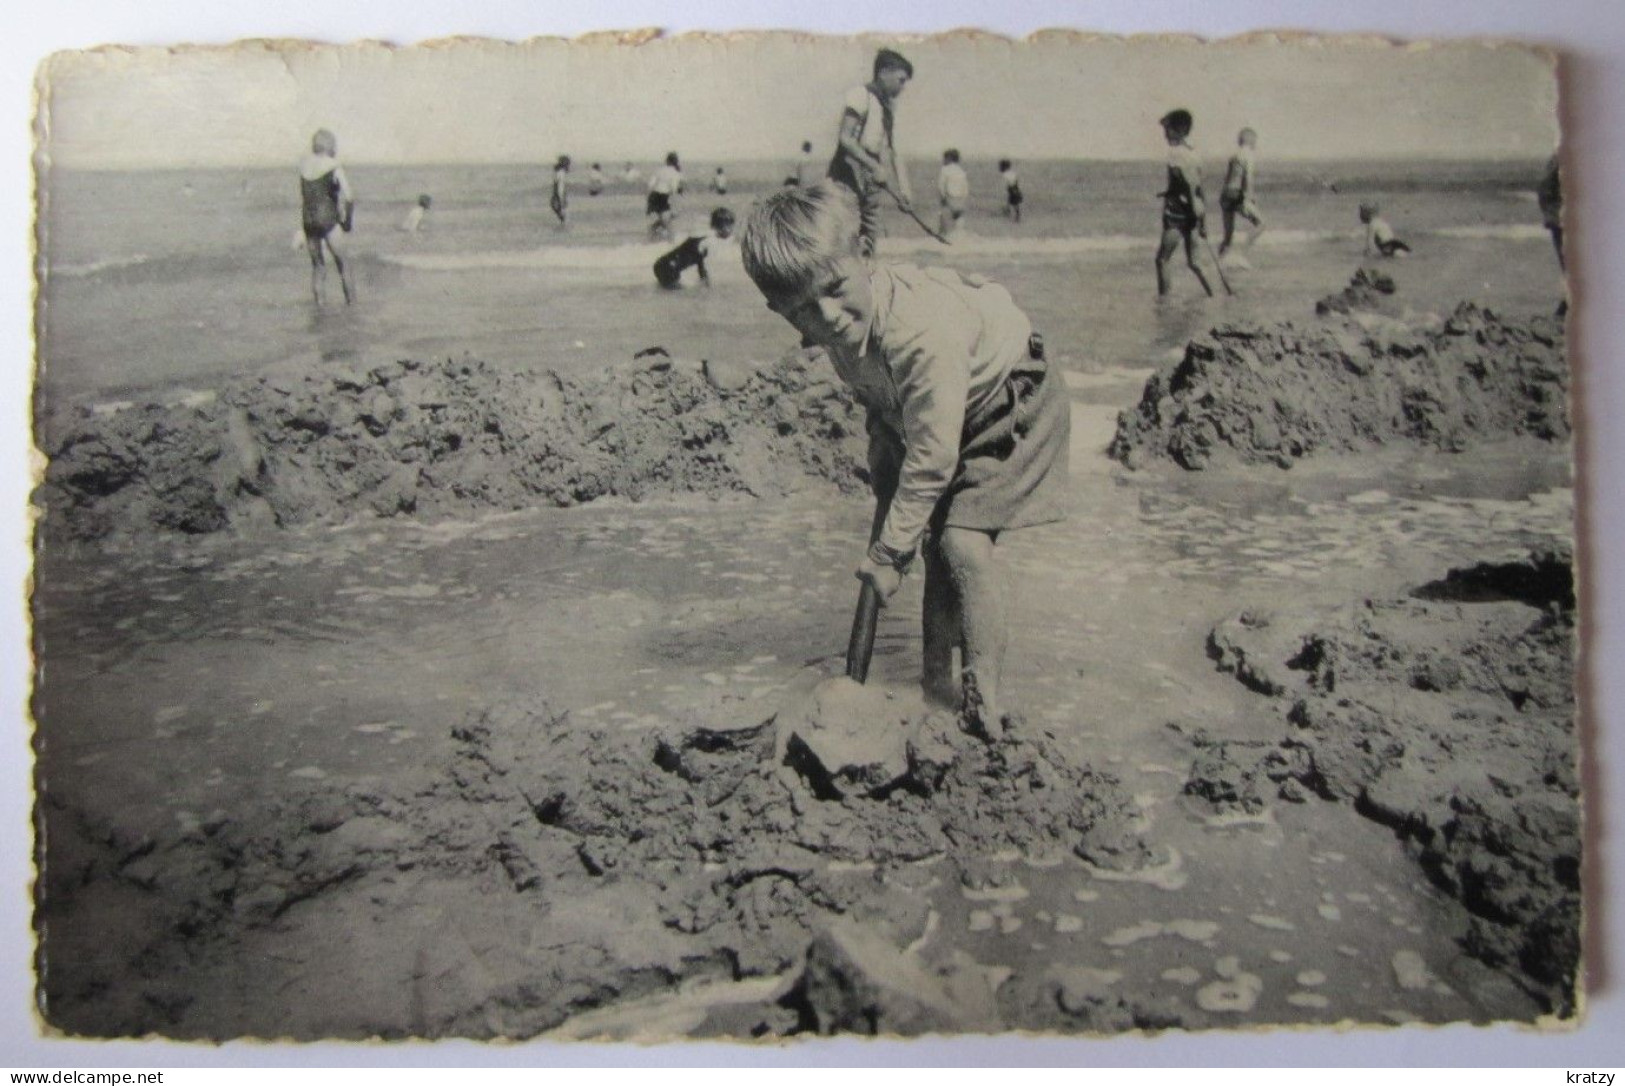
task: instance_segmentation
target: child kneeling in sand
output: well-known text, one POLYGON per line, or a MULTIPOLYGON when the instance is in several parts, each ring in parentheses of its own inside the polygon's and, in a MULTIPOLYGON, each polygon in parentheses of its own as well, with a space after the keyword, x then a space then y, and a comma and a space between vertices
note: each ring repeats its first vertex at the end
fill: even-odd
POLYGON ((1010 585, 997 548, 1003 532, 1062 519, 1069 443, 1069 405, 1059 376, 1049 372, 1030 322, 1003 287, 945 269, 878 263, 867 238, 860 239, 861 215, 856 197, 844 186, 826 181, 809 187, 782 189, 755 207, 742 233, 744 267, 774 310, 802 334, 804 344, 826 347, 838 375, 868 410, 869 464, 876 501, 870 544, 855 573, 886 601, 894 594, 917 551, 925 565, 923 682, 928 698, 954 703, 953 649, 962 650, 960 711, 968 728, 992 740, 1004 734, 1001 679, 1007 642, 1010 585))
POLYGON ((727 207, 718 207, 710 215, 711 234, 691 236, 678 246, 664 254, 655 261, 653 269, 657 281, 663 288, 674 289, 680 287, 682 273, 690 267, 696 268, 702 282, 709 287, 710 281, 705 262, 712 254, 712 241, 729 239, 735 224, 735 216, 727 207))

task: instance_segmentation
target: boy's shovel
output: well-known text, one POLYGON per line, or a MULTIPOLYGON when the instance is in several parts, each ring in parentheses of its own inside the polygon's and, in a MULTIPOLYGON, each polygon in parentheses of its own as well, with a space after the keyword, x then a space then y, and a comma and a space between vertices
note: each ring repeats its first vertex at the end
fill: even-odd
POLYGON ((927 234, 944 245, 951 245, 952 243, 948 238, 931 227, 910 207, 904 207, 901 197, 889 187, 882 185, 882 189, 894 200, 900 210, 907 215, 927 234))
POLYGON ((1209 237, 1204 230, 1201 235, 1208 252, 1213 262, 1215 271, 1218 276, 1227 296, 1234 296, 1234 292, 1225 274, 1220 260, 1209 237))

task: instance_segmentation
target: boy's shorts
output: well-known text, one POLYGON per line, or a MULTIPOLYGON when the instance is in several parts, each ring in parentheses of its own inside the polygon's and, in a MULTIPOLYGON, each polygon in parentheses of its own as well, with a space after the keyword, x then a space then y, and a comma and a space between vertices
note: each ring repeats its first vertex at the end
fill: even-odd
POLYGON ((860 215, 859 234, 877 242, 881 234, 880 221, 881 190, 866 170, 853 166, 844 154, 838 152, 830 163, 827 175, 829 179, 845 186, 857 197, 860 215))
POLYGON ((1225 193, 1221 195, 1220 204, 1222 210, 1239 216, 1253 224, 1257 225, 1261 218, 1255 203, 1250 197, 1238 194, 1225 193))
MULTIPOLYGON (((1067 512, 1070 439, 1070 403, 1061 374, 1039 356, 1013 369, 999 399, 966 421, 962 434, 959 467, 929 521, 933 535, 950 526, 991 532, 1034 526, 1064 519, 1067 512)), ((901 451, 877 433, 870 442, 885 441, 887 448, 871 450, 871 470, 879 503, 876 530, 896 488, 901 451)))
POLYGON ((651 192, 647 194, 646 207, 646 215, 666 214, 671 210, 671 199, 669 193, 651 192))

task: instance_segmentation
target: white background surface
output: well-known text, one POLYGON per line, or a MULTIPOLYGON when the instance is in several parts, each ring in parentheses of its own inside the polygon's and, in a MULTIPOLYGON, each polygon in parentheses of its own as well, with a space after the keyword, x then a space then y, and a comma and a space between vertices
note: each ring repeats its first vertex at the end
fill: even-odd
POLYGON ((1618 473, 1625 460, 1625 378, 1618 360, 1625 278, 1625 7, 1616 0, 1361 0, 1256 0, 967 3, 752 2, 729 0, 683 4, 562 0, 438 3, 426 0, 233 4, 225 0, 49 0, 10 8, 0 43, 0 213, 4 239, 0 297, 0 576, 6 602, 0 612, 0 1066, 38 1069, 220 1065, 417 1065, 923 1063, 1137 1065, 1533 1065, 1583 1069, 1625 1064, 1625 982, 1620 793, 1625 754, 1625 644, 1625 501, 1618 473), (1580 533, 1583 585, 1583 698, 1587 701, 1588 961, 1592 976, 1586 1025, 1552 1036, 1514 1028, 1259 1032, 1103 1040, 961 1039, 875 1045, 846 1040, 767 1049, 733 1044, 666 1047, 421 1045, 183 1046, 151 1042, 81 1042, 41 1037, 32 1005, 30 768, 25 703, 29 673, 25 602, 32 285, 31 93, 34 67, 50 52, 105 44, 222 43, 249 37, 410 42, 456 34, 512 38, 636 27, 711 31, 778 28, 834 33, 927 31, 973 27, 1015 35, 1050 26, 1119 33, 1176 32, 1215 37, 1265 29, 1371 33, 1398 38, 1492 36, 1544 43, 1562 54, 1570 265, 1577 301, 1570 343, 1577 379, 1580 533))

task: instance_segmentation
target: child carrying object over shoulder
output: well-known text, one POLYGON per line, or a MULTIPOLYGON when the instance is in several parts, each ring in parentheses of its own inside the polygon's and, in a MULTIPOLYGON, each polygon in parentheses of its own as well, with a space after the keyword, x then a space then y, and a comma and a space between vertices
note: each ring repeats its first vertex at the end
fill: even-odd
POLYGON ((725 240, 731 236, 735 222, 735 216, 727 207, 718 207, 710 215, 711 234, 691 236, 682 243, 657 259, 652 267, 659 286, 669 289, 678 289, 684 271, 691 267, 696 268, 701 281, 709 287, 710 281, 705 262, 712 254, 712 240, 725 240))
POLYGON ((956 149, 949 149, 943 153, 943 163, 938 178, 938 189, 941 206, 939 221, 939 233, 946 237, 951 236, 956 232, 968 206, 969 188, 968 176, 960 163, 960 152, 956 149))
POLYGON ((337 234, 351 231, 355 198, 346 175, 336 156, 336 136, 325 128, 313 134, 310 154, 303 159, 299 167, 302 210, 302 225, 306 248, 312 267, 312 292, 318 308, 326 305, 326 256, 330 254, 339 273, 346 305, 354 302, 355 290, 349 266, 345 263, 343 251, 346 245, 338 242, 337 234))
POLYGON ((1004 532, 1063 518, 1070 416, 1063 384, 1048 368, 1030 322, 1003 287, 945 269, 876 262, 857 200, 848 188, 827 181, 805 188, 784 188, 755 207, 743 231, 741 245, 745 269, 775 311, 802 334, 804 344, 825 347, 838 375, 867 409, 870 478, 876 501, 869 545, 854 572, 885 601, 895 593, 917 553, 925 565, 922 680, 928 698, 958 705, 965 727, 992 740, 1004 733, 1003 666, 1009 634, 1012 585, 998 548, 1004 532), (955 692, 953 650, 961 652, 960 689, 955 692))
POLYGON ((1365 201, 1359 205, 1359 219, 1366 227, 1363 254, 1368 257, 1375 253, 1388 259, 1412 252, 1410 246, 1396 236, 1392 227, 1380 214, 1380 205, 1374 201, 1365 201))

